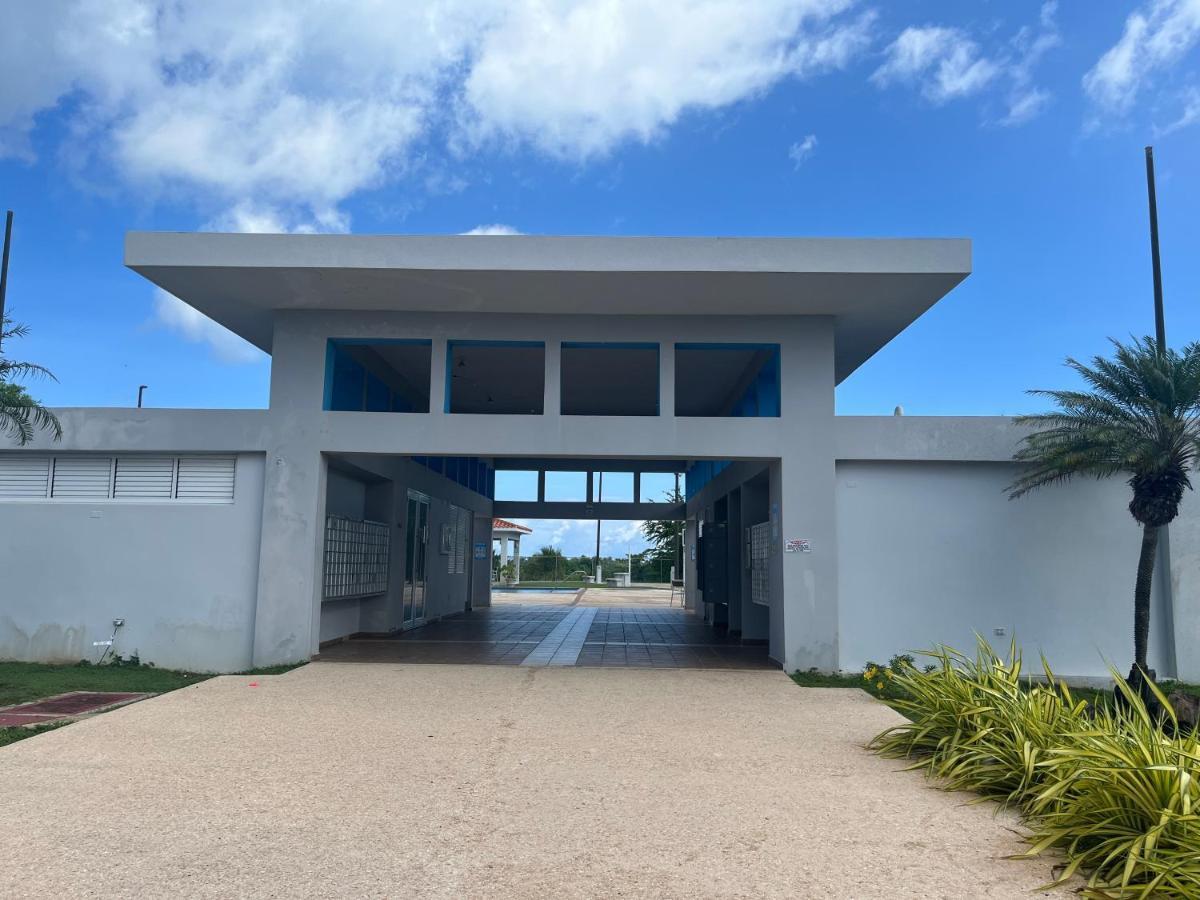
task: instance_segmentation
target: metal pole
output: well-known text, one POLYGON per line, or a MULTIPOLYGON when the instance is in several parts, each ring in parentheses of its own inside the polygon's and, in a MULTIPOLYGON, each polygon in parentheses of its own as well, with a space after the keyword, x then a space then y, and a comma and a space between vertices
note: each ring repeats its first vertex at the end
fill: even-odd
POLYGON ((11 242, 11 235, 13 219, 13 212, 9 209, 6 216, 5 230, 2 257, 0 261, 0 331, 5 320, 5 305, 11 242))
POLYGON ((137 400, 137 408, 142 408, 143 404, 143 392, 147 389, 148 385, 140 385, 138 389, 137 400))
MULTIPOLYGON (((601 526, 601 519, 597 518, 595 564, 597 571, 600 567, 601 526)), ((598 505, 602 500, 603 472, 599 472, 598 487, 596 502, 598 505)))
POLYGON ((1150 230, 1153 277, 1155 314, 1156 338, 1159 353, 1166 352, 1166 342, 1159 241, 1153 150, 1152 146, 1146 146, 1145 152, 1149 210, 1150 230))

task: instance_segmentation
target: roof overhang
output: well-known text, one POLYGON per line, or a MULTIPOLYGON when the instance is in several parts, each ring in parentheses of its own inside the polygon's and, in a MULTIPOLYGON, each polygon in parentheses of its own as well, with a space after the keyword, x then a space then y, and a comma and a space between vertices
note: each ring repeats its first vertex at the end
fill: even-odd
POLYGON ((840 382, 959 283, 971 272, 971 243, 965 239, 708 238, 623 237, 302 235, 132 232, 126 236, 125 265, 267 352, 271 351, 275 309, 638 315, 816 315, 836 318, 836 378, 840 382))

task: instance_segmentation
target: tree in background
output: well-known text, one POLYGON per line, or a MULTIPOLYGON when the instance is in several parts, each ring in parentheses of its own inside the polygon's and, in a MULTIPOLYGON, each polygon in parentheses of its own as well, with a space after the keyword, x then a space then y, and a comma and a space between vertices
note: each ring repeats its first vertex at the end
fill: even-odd
MULTIPOLYGON (((685 522, 681 521, 648 521, 642 524, 642 533, 653 548, 650 557, 655 563, 675 567, 676 577, 680 577, 683 569, 683 538, 685 522)), ((664 492, 662 502, 679 504, 683 502, 683 497, 677 486, 668 491, 664 492)))
POLYGON ((1191 488, 1188 472, 1195 467, 1200 449, 1200 343, 1190 343, 1180 352, 1161 348, 1148 336, 1126 345, 1114 340, 1114 358, 1094 357, 1090 366, 1069 358, 1065 362, 1091 389, 1086 391, 1030 391, 1035 395, 1047 397, 1058 407, 1055 412, 1017 417, 1016 423, 1036 428, 1025 439, 1013 458, 1029 465, 1008 489, 1009 497, 1019 497, 1039 487, 1066 482, 1078 475, 1101 479, 1120 474, 1127 475, 1133 495, 1127 509, 1142 528, 1142 540, 1134 591, 1134 661, 1128 680, 1145 698, 1149 693, 1142 684, 1143 674, 1153 677, 1147 663, 1151 589, 1160 529, 1176 518, 1184 491, 1191 488))
POLYGON ((6 317, 0 323, 0 433, 15 440, 18 445, 25 445, 31 441, 36 430, 49 430, 56 441, 62 437, 62 428, 55 415, 30 396, 16 380, 31 377, 55 377, 47 369, 39 365, 12 360, 3 353, 13 339, 25 336, 28 332, 27 326, 16 324, 6 317))

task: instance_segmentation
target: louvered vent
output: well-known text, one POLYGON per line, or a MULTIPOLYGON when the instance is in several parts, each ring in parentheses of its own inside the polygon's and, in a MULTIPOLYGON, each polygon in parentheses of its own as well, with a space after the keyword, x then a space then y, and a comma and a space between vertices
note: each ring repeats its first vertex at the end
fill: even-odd
POLYGON ((107 499, 110 495, 113 459, 108 457, 64 456, 55 458, 53 468, 51 496, 55 498, 72 499, 107 499))
POLYGON ((175 460, 171 457, 118 457, 116 463, 116 470, 114 484, 114 499, 170 499, 173 495, 175 460))
POLYGON ((48 493, 50 457, 14 456, 0 455, 0 498, 45 498, 48 493))
POLYGON ((236 458, 232 457, 179 457, 176 497, 180 500, 207 502, 232 502, 234 495, 236 458))

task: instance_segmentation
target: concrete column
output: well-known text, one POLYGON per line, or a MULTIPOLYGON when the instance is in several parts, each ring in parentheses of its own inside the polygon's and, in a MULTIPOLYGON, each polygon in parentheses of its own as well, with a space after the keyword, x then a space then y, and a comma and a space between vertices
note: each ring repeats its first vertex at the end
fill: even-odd
POLYGON ((253 663, 256 667, 307 660, 318 651, 322 581, 321 576, 327 464, 319 451, 277 446, 266 453, 257 605, 255 619, 253 663))
POLYGON ((516 535, 514 539, 514 573, 513 584, 519 584, 520 580, 520 535, 516 535))
POLYGON ((500 582, 503 583, 503 574, 508 562, 508 543, 509 539, 507 535, 501 535, 499 539, 500 541, 500 569, 498 574, 500 582))
POLYGON ((440 415, 447 411, 450 387, 447 376, 447 359, 448 351, 447 340, 443 335, 433 338, 431 353, 430 412, 434 415, 440 415))
POLYGON ((659 348, 659 410, 660 416, 671 417, 675 416, 675 346, 673 342, 661 342, 659 348))
POLYGON ((770 655, 790 671, 814 668, 823 671, 836 671, 839 657, 836 521, 836 470, 834 440, 834 400, 833 319, 802 319, 781 338, 781 414, 789 424, 786 456, 770 464, 769 511, 772 545, 770 632, 770 655), (789 539, 807 539, 812 552, 785 552, 789 539))
POLYGON ((557 416, 561 414, 561 342, 556 340, 546 341, 545 347, 544 388, 544 415, 557 416))

